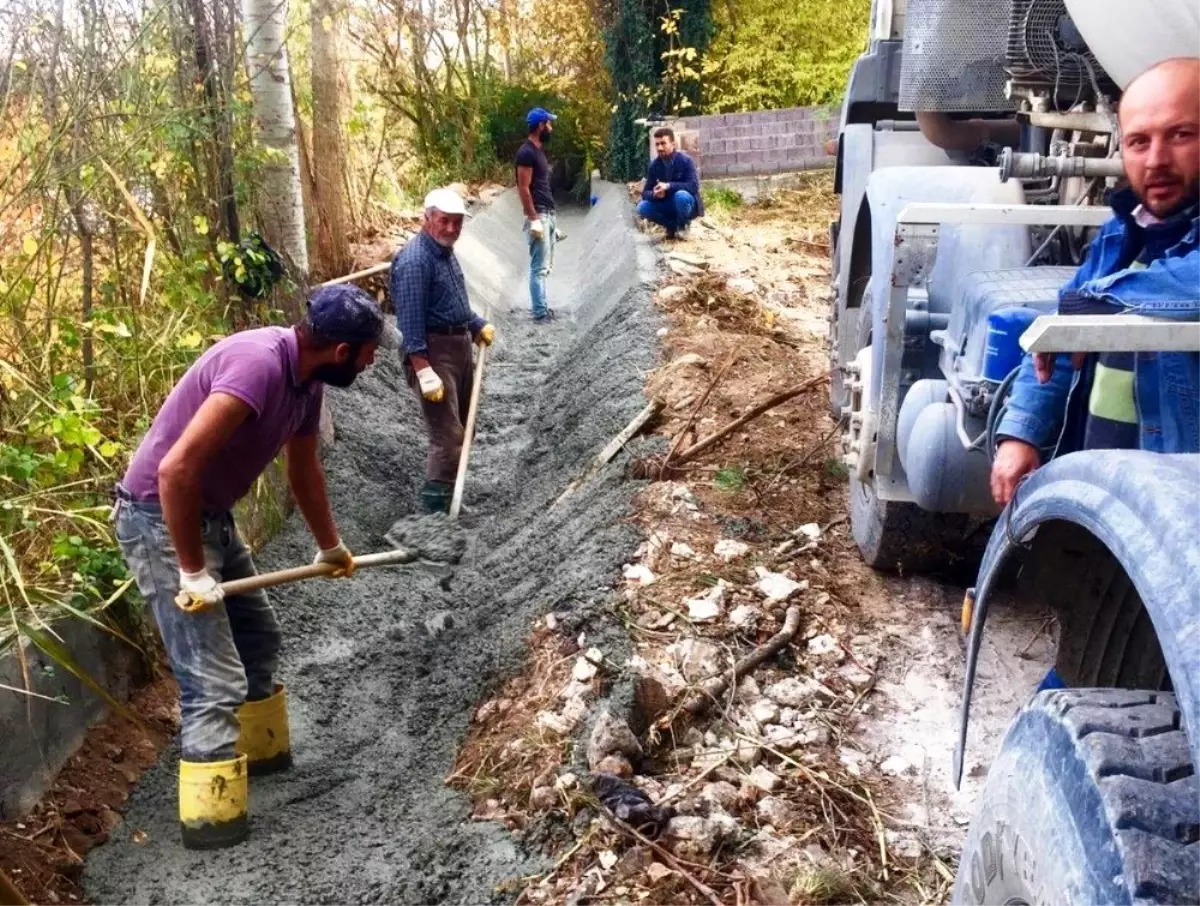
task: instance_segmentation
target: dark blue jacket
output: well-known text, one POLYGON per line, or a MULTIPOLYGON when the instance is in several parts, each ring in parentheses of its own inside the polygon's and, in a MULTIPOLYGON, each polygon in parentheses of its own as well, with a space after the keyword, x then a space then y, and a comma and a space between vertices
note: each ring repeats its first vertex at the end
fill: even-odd
MULTIPOLYGON (((1084 300, 1109 303, 1111 310, 1179 321, 1181 330, 1197 331, 1200 318, 1200 220, 1194 207, 1186 216, 1191 220, 1184 228, 1182 239, 1166 250, 1143 270, 1129 270, 1134 230, 1140 230, 1132 216, 1138 200, 1128 189, 1116 193, 1111 201, 1115 216, 1103 226, 1075 275, 1059 292, 1059 312, 1070 313, 1084 300)), ((1070 354, 1058 355, 1051 381, 1041 385, 1035 377, 1032 356, 1025 356, 996 435, 1018 439, 1040 448, 1056 447, 1057 456, 1080 448, 1093 367, 1092 356, 1080 372, 1072 367, 1070 354)), ((1141 449, 1161 453, 1200 453, 1200 355, 1189 352, 1135 354, 1134 393, 1141 432, 1141 449)))
POLYGON ((694 163, 686 153, 677 150, 668 158, 657 157, 650 163, 642 196, 644 200, 655 201, 653 190, 656 184, 660 182, 668 183, 669 188, 667 197, 671 197, 680 190, 688 192, 696 202, 695 217, 702 217, 704 213, 700 191, 698 174, 694 163))

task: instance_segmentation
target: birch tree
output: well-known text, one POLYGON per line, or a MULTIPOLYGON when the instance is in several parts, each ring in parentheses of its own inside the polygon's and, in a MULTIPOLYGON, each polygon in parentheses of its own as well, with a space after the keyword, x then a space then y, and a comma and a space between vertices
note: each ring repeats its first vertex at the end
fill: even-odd
POLYGON ((262 167, 260 180, 259 211, 264 238, 287 258, 302 278, 309 270, 299 166, 299 154, 286 41, 287 0, 243 0, 243 21, 247 64, 253 102, 256 139, 270 152, 270 157, 262 167))

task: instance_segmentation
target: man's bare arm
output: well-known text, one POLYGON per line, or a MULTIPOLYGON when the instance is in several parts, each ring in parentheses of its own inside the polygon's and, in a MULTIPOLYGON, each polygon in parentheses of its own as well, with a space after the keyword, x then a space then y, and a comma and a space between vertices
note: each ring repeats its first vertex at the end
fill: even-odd
POLYGON ((157 472, 159 497, 167 527, 175 547, 181 571, 197 572, 205 568, 201 529, 201 491, 202 477, 208 467, 224 450, 235 431, 254 412, 245 402, 229 394, 217 392, 209 396, 194 415, 179 438, 160 462, 157 472))
POLYGON ((299 509, 321 549, 326 550, 334 548, 338 544, 339 538, 328 500, 326 482, 318 455, 318 436, 314 434, 292 437, 286 446, 287 474, 292 493, 299 509))
POLYGON ((531 220, 538 220, 538 214, 533 202, 531 187, 533 175, 533 168, 526 166, 517 166, 517 186, 523 209, 526 217, 531 220))

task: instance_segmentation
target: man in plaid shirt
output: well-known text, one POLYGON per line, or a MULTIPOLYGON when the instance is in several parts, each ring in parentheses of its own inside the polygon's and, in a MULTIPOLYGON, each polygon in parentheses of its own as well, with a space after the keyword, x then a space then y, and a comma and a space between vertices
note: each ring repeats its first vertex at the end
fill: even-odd
POLYGON ((471 310, 462 270, 452 250, 459 237, 466 211, 462 198, 452 189, 437 189, 426 195, 423 229, 397 252, 391 267, 389 289, 403 339, 402 357, 409 385, 417 393, 430 438, 422 503, 429 512, 447 512, 449 507, 464 437, 473 375, 473 343, 490 346, 495 336, 495 328, 471 310))

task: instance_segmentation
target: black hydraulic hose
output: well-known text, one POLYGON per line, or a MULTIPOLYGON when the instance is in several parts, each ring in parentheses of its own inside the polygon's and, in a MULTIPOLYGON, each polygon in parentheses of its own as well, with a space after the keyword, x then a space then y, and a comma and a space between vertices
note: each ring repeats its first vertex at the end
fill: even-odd
POLYGON ((986 427, 987 437, 987 448, 990 459, 994 461, 996 453, 996 430, 1006 408, 1003 404, 1020 369, 1020 366, 1013 368, 1000 384, 994 394, 990 402, 987 417, 986 427))

